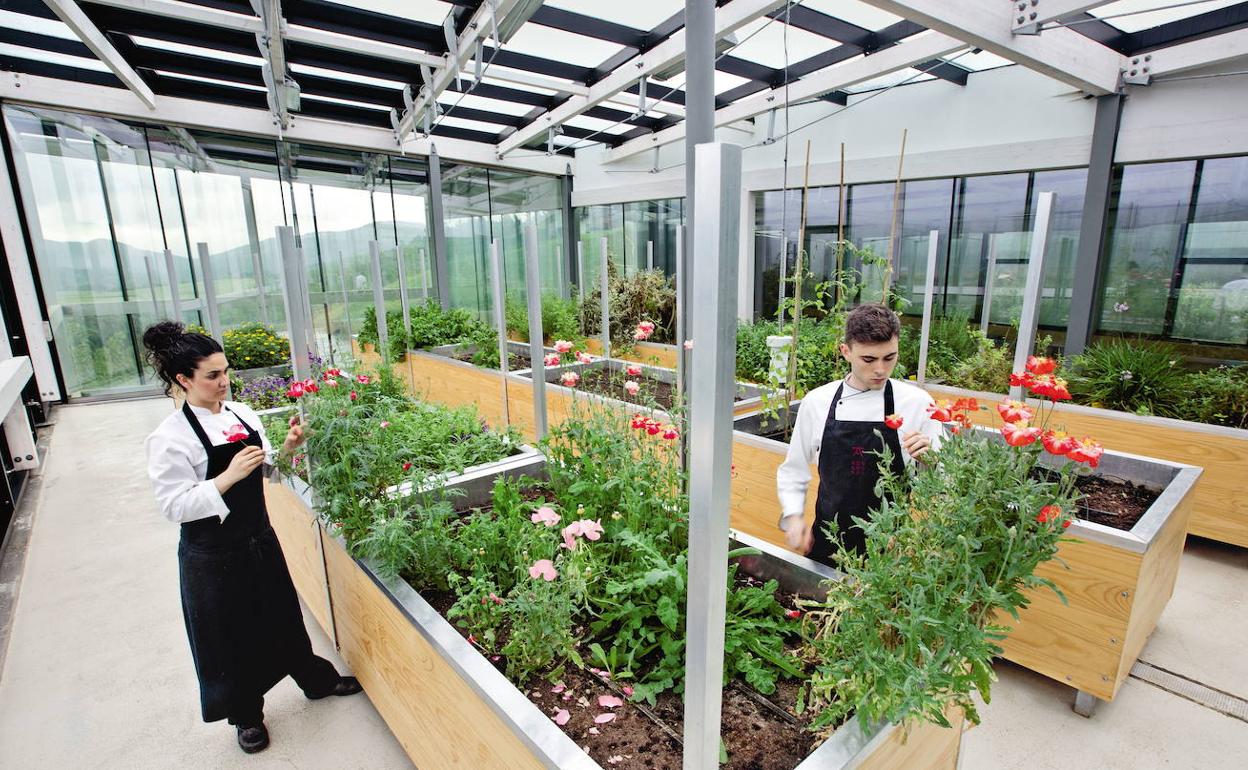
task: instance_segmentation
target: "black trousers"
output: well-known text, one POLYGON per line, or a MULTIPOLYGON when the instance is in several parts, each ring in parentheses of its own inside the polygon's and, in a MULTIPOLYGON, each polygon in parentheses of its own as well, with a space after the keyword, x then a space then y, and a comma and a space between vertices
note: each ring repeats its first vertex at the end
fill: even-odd
MULTIPOLYGON (((312 655, 291 669, 291 676, 307 697, 312 698, 328 695, 335 688, 340 676, 331 662, 316 655, 312 655)), ((228 707, 228 722, 232 725, 250 726, 259 725, 263 720, 264 692, 252 692, 235 695, 228 707)))

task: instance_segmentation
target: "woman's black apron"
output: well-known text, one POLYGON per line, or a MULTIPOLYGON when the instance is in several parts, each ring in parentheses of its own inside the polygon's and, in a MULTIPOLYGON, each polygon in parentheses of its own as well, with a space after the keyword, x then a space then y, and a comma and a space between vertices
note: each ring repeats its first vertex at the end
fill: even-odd
POLYGON ((837 549, 837 543, 827 537, 823 529, 828 522, 836 521, 839 541, 844 548, 861 553, 865 551, 865 532, 853 522, 853 518, 867 518, 871 509, 879 507, 880 499, 875 493, 875 486, 880 477, 877 454, 884 449, 877 430, 892 452, 891 470, 898 475, 904 474, 904 461, 898 431, 887 427, 883 421, 886 416, 895 413, 892 385, 889 380, 884 387, 884 409, 879 421, 852 421, 838 420, 836 415, 844 384, 839 385, 830 407, 823 431, 818 461, 819 482, 816 505, 816 520, 813 533, 813 546, 808 558, 833 566, 831 556, 837 549))
MULTIPOLYGON (((314 656, 284 557, 266 512, 262 465, 221 495, 230 512, 223 522, 216 516, 182 524, 178 553, 183 614, 200 686, 202 716, 206 722, 229 718, 231 722, 258 719, 264 693, 290 673, 305 691, 328 692, 337 680, 337 674, 330 663, 314 656)), ((263 446, 258 432, 239 418, 249 433, 246 439, 214 447, 188 404, 182 410, 208 455, 207 480, 224 472, 235 455, 246 446, 263 446)))

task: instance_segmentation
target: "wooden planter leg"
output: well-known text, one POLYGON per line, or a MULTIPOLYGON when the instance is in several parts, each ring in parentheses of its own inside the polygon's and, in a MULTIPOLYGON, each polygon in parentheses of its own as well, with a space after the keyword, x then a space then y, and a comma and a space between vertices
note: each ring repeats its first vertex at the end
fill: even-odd
POLYGON ((1101 701, 1095 696, 1081 690, 1077 690, 1075 701, 1073 708, 1074 712, 1086 718, 1091 718, 1097 706, 1101 701))

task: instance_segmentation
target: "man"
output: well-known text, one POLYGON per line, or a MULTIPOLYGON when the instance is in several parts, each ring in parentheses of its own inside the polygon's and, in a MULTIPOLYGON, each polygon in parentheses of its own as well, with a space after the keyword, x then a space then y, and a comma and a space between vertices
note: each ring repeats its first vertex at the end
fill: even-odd
POLYGON ((782 513, 780 524, 789 547, 828 565, 839 544, 827 536, 824 528, 833 521, 842 547, 860 552, 865 549, 865 534, 853 521, 854 517, 864 518, 881 503, 874 490, 879 476, 879 454, 886 443, 892 453, 892 472, 899 475, 905 472, 905 465, 938 447, 942 428, 926 412, 933 399, 919 387, 890 378, 897 363, 900 325, 897 314, 880 304, 864 304, 849 311, 841 353, 851 366, 848 377, 813 389, 801 400, 787 456, 777 472, 777 487, 782 513), (817 463, 819 479, 814 528, 804 520, 807 491, 811 478, 810 466, 817 463))

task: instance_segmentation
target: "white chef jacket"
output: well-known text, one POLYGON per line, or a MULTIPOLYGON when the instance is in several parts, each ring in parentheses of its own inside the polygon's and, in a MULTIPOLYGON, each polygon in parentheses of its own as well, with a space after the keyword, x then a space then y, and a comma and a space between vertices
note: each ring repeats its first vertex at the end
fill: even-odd
MULTIPOLYGON (((213 481, 206 480, 208 454, 182 411, 179 407, 165 419, 145 440, 149 474, 161 512, 171 522, 184 523, 216 516, 224 521, 229 511, 213 481)), ((258 415, 246 404, 226 400, 219 413, 213 414, 209 409, 191 406, 210 442, 215 446, 226 444, 226 433, 241 421, 259 433, 265 451, 266 463, 272 463, 273 451, 258 415)))
MULTIPOLYGON (((838 380, 812 389, 800 402, 786 458, 777 470, 777 490, 782 512, 782 521, 789 516, 800 516, 804 513, 808 488, 812 477, 810 466, 817 463, 824 429, 832 401, 843 380, 838 380)), ((892 379, 894 412, 904 418, 899 435, 919 430, 930 438, 932 450, 939 448, 943 425, 929 417, 927 407, 935 402, 927 392, 908 382, 892 379)), ((884 389, 860 391, 847 384, 836 412, 838 420, 881 422, 884 418, 884 389)), ((907 466, 914 461, 904 449, 902 455, 907 466)))

